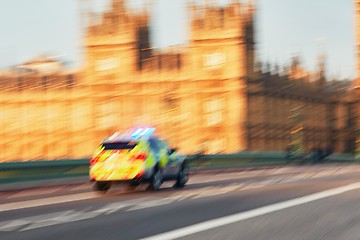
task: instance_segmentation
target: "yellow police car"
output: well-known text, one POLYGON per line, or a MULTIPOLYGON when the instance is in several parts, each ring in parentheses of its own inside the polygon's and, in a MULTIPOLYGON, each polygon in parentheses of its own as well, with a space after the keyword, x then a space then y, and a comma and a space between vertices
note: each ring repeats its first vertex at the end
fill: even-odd
POLYGON ((117 133, 106 139, 99 146, 90 162, 90 180, 95 182, 94 190, 101 191, 106 191, 110 188, 112 183, 119 182, 127 183, 131 186, 136 186, 143 182, 148 182, 150 190, 158 190, 164 181, 169 180, 176 180, 174 187, 183 187, 189 179, 189 169, 184 156, 178 155, 176 149, 170 149, 166 143, 153 135, 155 128, 139 128, 129 133, 122 134, 117 133))

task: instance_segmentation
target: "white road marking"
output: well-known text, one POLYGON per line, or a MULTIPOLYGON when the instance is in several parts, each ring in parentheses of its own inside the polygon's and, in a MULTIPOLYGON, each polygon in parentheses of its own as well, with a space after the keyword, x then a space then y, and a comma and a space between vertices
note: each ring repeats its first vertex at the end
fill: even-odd
POLYGON ((108 204, 101 208, 94 211, 95 212, 110 214, 115 212, 126 207, 141 205, 144 203, 152 202, 162 200, 164 199, 160 199, 152 197, 145 197, 143 198, 142 198, 131 200, 124 201, 113 203, 108 204))
POLYGON ((234 191, 240 187, 240 185, 236 184, 231 184, 229 185, 219 189, 218 193, 216 194, 223 194, 234 191))
POLYGON ((165 205, 170 203, 174 201, 173 199, 161 199, 157 200, 141 203, 130 208, 125 211, 132 211, 142 209, 153 207, 165 205))
POLYGON ((32 223, 25 227, 19 230, 21 231, 25 231, 39 228, 51 226, 56 225, 62 223, 52 219, 50 219, 46 221, 43 221, 32 223))
POLYGON ((104 209, 100 209, 93 211, 75 211, 75 210, 59 212, 48 214, 33 216, 17 220, 13 220, 2 222, 0 222, 0 231, 12 231, 20 229, 20 231, 25 231, 45 227, 51 226, 59 224, 77 221, 93 218, 102 214, 109 214, 111 210, 113 212, 120 209, 118 205, 117 207, 112 209, 108 209, 105 212, 104 209))
POLYGON ((9 221, 1 223, 0 224, 0 231, 13 231, 21 227, 31 223, 31 221, 20 219, 22 220, 17 220, 9 221))
POLYGON ((194 192, 190 190, 191 191, 185 191, 180 194, 180 195, 177 193, 173 195, 171 195, 165 199, 171 199, 175 201, 179 201, 190 198, 197 195, 199 193, 194 192))
POLYGON ((56 188, 43 189, 29 190, 25 190, 18 193, 12 195, 7 198, 15 198, 24 197, 35 196, 39 195, 50 194, 58 191, 64 187, 58 187, 56 188))
POLYGON ((278 182, 278 179, 276 178, 272 178, 274 179, 268 179, 260 182, 265 186, 266 185, 271 185, 278 182))
POLYGON ((104 207, 94 211, 95 212, 103 213, 108 214, 114 213, 115 212, 119 210, 124 208, 125 207, 129 206, 128 204, 118 203, 115 203, 107 205, 104 207))
POLYGON ((245 178, 248 176, 242 175, 230 175, 232 176, 226 175, 222 175, 224 176, 219 176, 215 177, 211 176, 208 177, 203 179, 201 178, 190 178, 188 183, 190 184, 207 183, 211 183, 220 181, 225 180, 232 180, 245 178))
POLYGON ((274 175, 275 174, 284 173, 290 170, 292 170, 295 168, 288 167, 284 167, 282 168, 278 168, 273 170, 274 175))
POLYGON ((194 199, 201 198, 211 196, 215 196, 217 194, 219 187, 205 187, 207 188, 202 188, 201 191, 196 191, 195 189, 194 194, 195 195, 191 198, 194 199))
MULTIPOLYGON (((281 174, 286 174, 293 175, 291 174, 300 175, 297 173, 291 171, 300 171, 293 167, 284 167, 286 168, 272 169, 266 169, 255 171, 247 172, 221 173, 213 175, 205 176, 196 176, 189 179, 189 184, 204 183, 208 183, 217 182, 223 180, 232 180, 245 178, 249 177, 264 176, 271 176, 281 174)), ((312 169, 305 169, 305 171, 311 171, 299 174, 305 178, 313 178, 318 175, 323 176, 331 175, 333 173, 332 168, 328 169, 320 169, 316 171, 312 169)), ((292 177, 287 177, 290 178, 292 177)), ((290 180, 285 180, 288 181, 290 180)))
POLYGON ((243 187, 242 190, 249 190, 259 188, 265 186, 261 184, 257 184, 256 182, 253 183, 251 183, 243 187))
POLYGON ((48 221, 57 217, 70 214, 74 212, 75 211, 70 210, 68 211, 64 211, 40 215, 28 217, 21 219, 10 220, 2 222, 0 222, 0 231, 12 231, 22 227, 26 225, 38 222, 48 221))
POLYGON ((53 219, 49 219, 45 221, 39 221, 31 224, 20 230, 21 231, 25 231, 33 229, 41 228, 59 224, 66 223, 83 220, 93 218, 103 213, 98 212, 95 212, 94 211, 90 212, 76 212, 70 215, 59 216, 53 219))
POLYGON ((189 184, 200 183, 210 182, 214 182, 222 180, 240 179, 243 178, 252 177, 260 175, 264 175, 258 171, 253 171, 251 172, 240 172, 222 173, 213 175, 209 174, 201 176, 196 176, 190 177, 189 182, 189 184))
POLYGON ((76 201, 83 200, 91 199, 99 197, 99 194, 94 192, 89 192, 87 193, 83 193, 67 195, 54 197, 45 198, 33 200, 10 203, 0 204, 0 212, 27 208, 34 207, 49 205, 63 203, 76 201))
POLYGON ((307 179, 309 175, 308 173, 301 173, 294 176, 298 177, 296 178, 303 179, 307 179))
POLYGON ((141 240, 164 240, 175 239, 193 234, 229 224, 252 218, 295 206, 325 198, 344 193, 350 191, 355 190, 360 188, 360 182, 352 184, 316 193, 286 201, 262 207, 244 212, 237 213, 232 215, 206 221, 189 226, 181 228, 167 232, 144 238, 141 240))
POLYGON ((312 177, 313 178, 319 178, 325 176, 329 176, 330 174, 330 172, 326 172, 322 171, 324 172, 319 172, 314 174, 312 177))
POLYGON ((69 191, 73 191, 84 190, 90 190, 92 189, 92 185, 88 183, 84 184, 79 185, 81 186, 72 187, 69 191))
POLYGON ((65 217, 60 218, 60 221, 65 222, 71 222, 83 220, 93 218, 101 214, 101 213, 93 211, 89 212, 80 212, 76 214, 68 216, 63 216, 65 217))

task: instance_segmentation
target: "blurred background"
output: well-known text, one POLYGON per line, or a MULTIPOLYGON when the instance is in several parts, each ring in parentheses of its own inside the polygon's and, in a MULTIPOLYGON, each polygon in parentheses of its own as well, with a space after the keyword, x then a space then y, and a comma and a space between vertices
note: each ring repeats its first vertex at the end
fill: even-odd
POLYGON ((125 131, 139 127, 156 127, 155 133, 187 155, 200 151, 208 154, 231 153, 242 151, 290 151, 308 152, 318 149, 334 152, 356 153, 359 149, 359 119, 358 42, 358 1, 349 0, 319 1, 286 1, 282 0, 232 1, 139 0, 135 1, 115 0, 66 0, 62 1, 44 0, 3 0, 0 4, 0 161, 21 161, 88 158, 105 137, 117 131, 125 131))

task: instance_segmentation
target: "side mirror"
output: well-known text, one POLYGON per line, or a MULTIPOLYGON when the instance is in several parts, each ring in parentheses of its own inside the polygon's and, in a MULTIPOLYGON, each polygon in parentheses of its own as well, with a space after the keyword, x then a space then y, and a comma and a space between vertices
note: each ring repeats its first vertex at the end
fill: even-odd
POLYGON ((170 155, 177 151, 177 149, 175 148, 171 148, 169 151, 169 155, 170 155))

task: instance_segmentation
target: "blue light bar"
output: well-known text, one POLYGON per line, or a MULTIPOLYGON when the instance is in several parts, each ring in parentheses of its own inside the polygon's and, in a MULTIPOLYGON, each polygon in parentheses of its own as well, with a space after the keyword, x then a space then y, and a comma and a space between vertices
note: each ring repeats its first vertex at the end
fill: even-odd
POLYGON ((155 130, 154 128, 151 128, 147 131, 146 136, 150 136, 155 130))
POLYGON ((142 131, 141 136, 146 136, 148 131, 151 129, 149 128, 145 128, 143 132, 142 131))
POLYGON ((138 128, 138 129, 134 131, 134 132, 131 136, 133 137, 131 138, 137 139, 141 137, 148 136, 149 136, 156 130, 153 128, 148 128, 142 129, 144 128, 138 128))
POLYGON ((136 137, 141 133, 142 129, 143 128, 139 128, 136 130, 135 131, 131 136, 135 138, 136 137))

